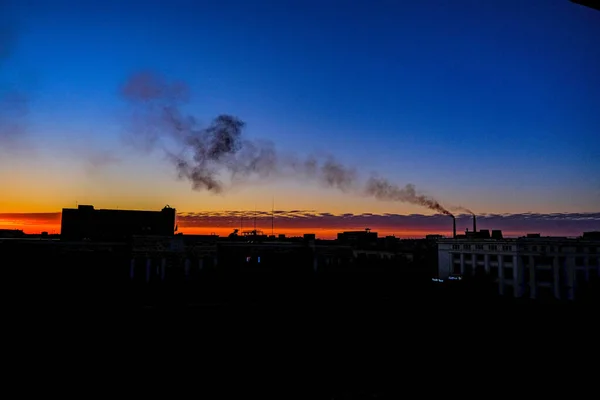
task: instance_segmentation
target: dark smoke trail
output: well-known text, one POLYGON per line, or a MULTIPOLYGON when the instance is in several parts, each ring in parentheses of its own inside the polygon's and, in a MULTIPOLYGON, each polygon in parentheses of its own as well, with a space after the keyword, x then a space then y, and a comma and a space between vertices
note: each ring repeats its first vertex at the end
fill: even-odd
POLYGON ((195 118, 184 116, 179 107, 188 100, 188 88, 180 83, 171 84, 160 76, 146 72, 133 75, 122 88, 122 95, 135 106, 133 117, 133 134, 141 139, 141 146, 149 150, 164 139, 174 139, 183 150, 181 155, 167 151, 168 157, 175 165, 180 178, 191 180, 193 189, 198 190, 204 189, 218 193, 223 191, 223 185, 218 176, 220 169, 227 168, 233 177, 249 173, 253 170, 268 168, 263 162, 267 158, 261 148, 242 142, 241 137, 244 122, 233 116, 221 115, 214 119, 208 127, 200 129, 195 118))
POLYGON ((327 156, 321 161, 317 156, 311 155, 304 160, 299 160, 295 157, 288 157, 283 160, 285 170, 289 169, 295 175, 311 179, 315 179, 327 187, 335 188, 344 192, 348 192, 356 190, 358 175, 355 169, 344 165, 335 160, 334 156, 327 156))
POLYGON ((127 139, 132 146, 147 151, 152 150, 165 136, 177 138, 183 142, 186 136, 191 133, 197 122, 190 118, 184 118, 179 111, 180 106, 188 100, 188 90, 184 84, 167 82, 162 77, 149 72, 142 72, 132 76, 121 88, 121 94, 133 107, 131 115, 127 125, 129 135, 127 139))
POLYGON ((320 175, 322 179, 328 186, 336 188, 343 191, 348 191, 352 189, 356 181, 357 177, 356 171, 339 163, 332 158, 329 158, 322 163, 320 175))
POLYGON ((456 206, 451 208, 457 211, 462 211, 468 213, 472 215, 474 215, 474 212, 467 208, 462 206, 456 206))
POLYGON ((404 202, 423 206, 446 215, 453 215, 432 198, 417 194, 413 184, 400 188, 383 179, 372 177, 363 188, 358 183, 358 175, 355 169, 341 164, 332 157, 317 157, 313 155, 303 160, 294 155, 281 157, 272 142, 242 139, 242 133, 245 123, 234 116, 224 114, 217 117, 206 127, 200 128, 195 118, 183 115, 180 108, 188 99, 189 91, 185 85, 170 83, 161 77, 150 73, 141 73, 131 77, 122 88, 122 95, 134 106, 133 123, 134 134, 142 139, 141 148, 152 148, 166 139, 173 140, 183 149, 177 154, 164 148, 170 161, 174 163, 179 177, 190 181, 194 190, 206 190, 221 194, 226 188, 219 176, 223 171, 229 172, 232 184, 244 182, 251 178, 285 177, 290 175, 294 178, 303 177, 318 181, 326 186, 346 192, 365 193, 380 200, 404 202))
POLYGON ((301 161, 291 157, 280 158, 273 143, 265 141, 251 141, 242 138, 242 131, 245 126, 244 122, 233 116, 224 114, 217 117, 206 127, 200 128, 194 118, 186 116, 179 109, 188 99, 188 90, 185 85, 168 83, 164 78, 151 73, 144 72, 131 77, 122 88, 121 94, 134 106, 131 129, 134 135, 132 143, 143 149, 151 149, 166 139, 174 140, 183 150, 178 154, 165 150, 169 159, 173 162, 180 178, 188 179, 195 190, 207 190, 217 193, 223 192, 225 187, 219 176, 223 170, 229 172, 232 184, 243 182, 252 177, 264 178, 290 173, 316 179, 326 185, 346 191, 352 188, 356 179, 356 173, 353 169, 343 166, 331 156, 322 161, 313 156, 301 161))
MULTIPOLYGON (((192 149, 192 154, 193 163, 180 156, 175 158, 177 169, 180 177, 189 179, 196 190, 205 188, 220 193, 224 187, 217 177, 219 167, 227 167, 235 172, 244 167, 234 161, 234 157, 241 148, 240 137, 244 123, 235 117, 227 115, 219 115, 209 127, 198 131, 189 131, 187 135, 183 137, 185 145, 192 149)), ((251 168, 253 164, 248 164, 246 168, 251 168)))
POLYGON ((390 201, 399 201, 423 206, 446 215, 452 216, 452 214, 447 210, 436 200, 428 196, 416 194, 415 185, 408 184, 402 188, 389 182, 383 178, 371 177, 368 181, 366 187, 367 194, 374 196, 376 199, 390 201))

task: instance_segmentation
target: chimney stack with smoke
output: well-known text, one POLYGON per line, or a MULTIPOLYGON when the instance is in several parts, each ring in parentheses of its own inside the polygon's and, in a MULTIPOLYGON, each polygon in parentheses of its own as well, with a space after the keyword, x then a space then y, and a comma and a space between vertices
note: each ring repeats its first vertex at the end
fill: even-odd
POLYGON ((477 232, 476 221, 476 217, 474 213, 473 216, 473 232, 475 233, 477 232))

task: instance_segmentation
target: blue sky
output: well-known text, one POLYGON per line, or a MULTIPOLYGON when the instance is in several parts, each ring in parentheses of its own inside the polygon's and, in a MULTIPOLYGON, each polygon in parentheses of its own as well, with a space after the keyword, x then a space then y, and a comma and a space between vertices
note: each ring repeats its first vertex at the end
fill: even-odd
MULTIPOLYGON (((136 199, 124 188, 128 181, 155 181, 190 212, 198 198, 210 207, 223 202, 200 193, 191 201, 189 184, 175 182, 164 167, 157 177, 157 158, 137 157, 121 145, 119 116, 125 106, 117 94, 120 83, 137 70, 151 70, 188 83, 194 96, 188 109, 205 121, 220 113, 233 113, 248 123, 247 135, 274 140, 279 148, 304 152, 326 150, 365 172, 378 171, 399 184, 411 183, 447 204, 462 204, 492 212, 568 212, 597 211, 600 203, 600 114, 597 110, 600 103, 600 13, 563 0, 501 1, 240 1, 48 1, 6 1, 7 19, 18 33, 13 52, 0 71, 0 83, 24 88, 31 98, 28 133, 40 146, 40 157, 52 160, 56 175, 68 168, 77 169, 81 161, 68 145, 79 141, 128 159, 116 170, 102 172, 105 179, 71 175, 80 185, 62 183, 68 190, 94 192, 96 186, 136 199)), ((343 195, 287 183, 275 184, 263 193, 243 193, 240 198, 269 199, 275 194, 292 207, 292 199, 329 212, 343 195)), ((370 203, 358 198, 347 205, 366 213, 370 203)), ((33 173, 23 166, 19 180, 34 179, 33 173)), ((224 202, 233 207, 236 201, 229 199, 224 202)))

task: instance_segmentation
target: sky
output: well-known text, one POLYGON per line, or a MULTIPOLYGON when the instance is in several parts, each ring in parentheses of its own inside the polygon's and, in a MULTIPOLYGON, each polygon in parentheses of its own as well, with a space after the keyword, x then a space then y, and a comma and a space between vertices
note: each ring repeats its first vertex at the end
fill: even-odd
MULTIPOLYGON (((249 140, 271 141, 282 156, 329 155, 356 172, 360 181, 374 174, 402 187, 409 183, 453 213, 456 206, 466 207, 478 214, 504 215, 509 221, 530 212, 551 223, 541 226, 520 218, 519 232, 535 229, 557 234, 600 227, 600 219, 581 218, 581 214, 600 212, 600 113, 596 112, 600 99, 600 12, 564 0, 416 1, 159 1, 4 1, 0 2, 0 229, 60 230, 59 219, 46 217, 78 204, 93 204, 96 208, 159 209, 168 204, 186 215, 211 215, 215 218, 184 222, 190 232, 219 229, 221 213, 264 211, 302 211, 310 222, 279 224, 281 230, 301 229, 326 232, 369 227, 391 234, 449 233, 447 218, 431 226, 432 209, 400 201, 383 201, 368 195, 338 190, 320 182, 289 175, 250 180, 220 193, 194 189, 188 180, 180 178, 161 146, 142 149, 131 144, 131 116, 135 106, 122 95, 123 84, 142 71, 185 86, 190 98, 179 109, 206 127, 218 114, 232 114, 246 123, 242 134, 249 140), (396 215, 420 215, 401 223, 396 215)), ((496 217, 489 220, 491 230, 504 223, 496 217)))

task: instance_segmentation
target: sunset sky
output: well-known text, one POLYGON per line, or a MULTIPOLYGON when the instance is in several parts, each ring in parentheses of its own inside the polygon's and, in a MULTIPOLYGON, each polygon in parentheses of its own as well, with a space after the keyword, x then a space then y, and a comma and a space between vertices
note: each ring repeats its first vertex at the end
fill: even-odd
MULTIPOLYGON (((219 114, 233 114, 246 123, 243 135, 249 139, 271 141, 282 156, 331 155, 365 179, 374 173, 398 185, 414 184, 419 193, 432 197, 452 212, 460 205, 482 214, 480 228, 567 235, 600 228, 600 73, 600 12, 564 0, 348 1, 319 0, 275 1, 120 1, 2 0, 0 12, 0 228, 60 231, 60 209, 89 203, 99 208, 160 210, 166 203, 179 210, 181 231, 227 233, 240 225, 239 212, 270 212, 274 202, 279 213, 275 233, 317 232, 327 237, 340 230, 371 228, 390 235, 419 236, 429 233, 450 233, 451 221, 422 206, 340 191, 317 182, 292 176, 247 181, 219 194, 193 189, 189 181, 177 178, 177 172, 160 145, 146 151, 131 145, 130 136, 132 106, 120 93, 129 78, 142 70, 185 85, 191 96, 181 109, 205 126, 219 114)), ((262 215, 257 225, 270 233, 270 216, 262 215)), ((467 217, 459 220, 461 231, 471 225, 467 217)))

